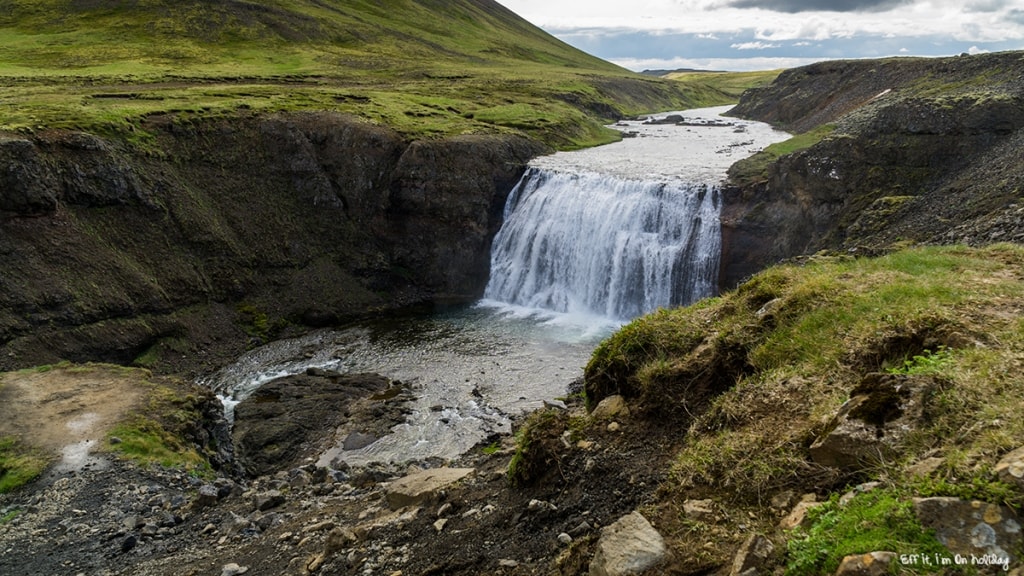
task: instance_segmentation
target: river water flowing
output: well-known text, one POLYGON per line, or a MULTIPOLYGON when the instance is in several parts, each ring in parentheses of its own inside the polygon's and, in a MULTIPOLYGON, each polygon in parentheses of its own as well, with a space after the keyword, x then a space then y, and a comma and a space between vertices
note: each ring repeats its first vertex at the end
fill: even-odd
POLYGON ((728 107, 679 112, 682 123, 621 122, 614 127, 628 134, 621 142, 576 152, 562 152, 534 160, 506 205, 505 222, 492 248, 492 275, 481 303, 430 315, 371 321, 346 329, 318 331, 300 338, 273 343, 252 351, 202 382, 220 394, 229 410, 267 380, 317 367, 347 372, 376 372, 409 385, 415 395, 407 421, 368 446, 357 450, 334 449, 320 459, 325 464, 336 457, 352 465, 456 457, 493 433, 510 433, 512 417, 564 395, 570 383, 579 377, 595 345, 624 322, 662 306, 684 305, 713 293, 718 280, 720 185, 730 164, 788 136, 763 124, 719 117, 728 107))

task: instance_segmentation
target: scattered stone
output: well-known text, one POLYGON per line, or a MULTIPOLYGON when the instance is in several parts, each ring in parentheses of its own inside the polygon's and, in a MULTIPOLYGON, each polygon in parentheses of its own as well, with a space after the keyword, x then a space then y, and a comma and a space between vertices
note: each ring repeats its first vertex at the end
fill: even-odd
POLYGON ((440 518, 444 517, 452 511, 454 507, 451 502, 447 502, 440 507, 437 512, 437 517, 440 518))
POLYGON ((560 543, 567 546, 572 543, 573 539, 568 533, 562 533, 558 534, 557 539, 560 543))
POLYGON ((320 522, 305 526, 302 530, 303 533, 313 533, 328 530, 335 528, 335 523, 330 520, 320 522))
POLYGON ((197 496, 194 502, 194 507, 199 508, 210 507, 216 505, 219 499, 219 492, 217 487, 209 484, 204 484, 199 488, 197 496))
POLYGON ((714 502, 708 498, 704 500, 688 500, 683 503, 683 508, 685 516, 689 519, 707 523, 714 521, 716 515, 715 510, 714 502))
POLYGON ((753 576, 761 573, 774 551, 774 546, 768 538, 759 534, 751 534, 740 548, 734 558, 730 576, 753 576))
POLYGON ((138 541, 137 537, 134 535, 129 535, 122 541, 120 549, 122 553, 126 553, 133 549, 137 545, 138 541))
POLYGON ((914 510, 923 527, 935 530, 938 540, 953 553, 965 556, 985 557, 994 558, 998 564, 1013 565, 1017 559, 1010 551, 1019 549, 1022 542, 1021 525, 1015 513, 1007 507, 978 501, 968 501, 950 497, 931 497, 913 499, 914 510))
POLYGON ((857 486, 840 497, 839 504, 842 506, 846 506, 858 495, 869 492, 881 486, 881 482, 867 482, 869 483, 864 483, 857 486))
POLYGON ((281 492, 277 490, 271 490, 265 493, 259 494, 255 497, 255 506, 257 511, 267 511, 281 505, 285 502, 285 498, 281 492))
POLYGON ((519 566, 519 562, 514 560, 506 559, 500 559, 499 562, 499 566, 509 568, 515 568, 519 566))
POLYGON ((230 563, 223 566, 222 569, 221 576, 237 576, 248 572, 249 567, 243 567, 235 563, 230 563))
POLYGON ((623 576, 631 574, 639 574, 660 564, 667 559, 667 549, 663 538, 639 512, 635 511, 602 529, 596 552, 589 566, 589 576, 623 576))
POLYGON ((931 457, 932 458, 927 458, 907 467, 906 472, 908 476, 915 477, 924 478, 939 470, 945 461, 943 458, 931 457))
POLYGON ((577 448, 583 450, 589 450, 593 448, 595 444, 593 441, 583 440, 579 440, 576 445, 577 448))
POLYGON ((325 557, 329 557, 339 552, 351 544, 358 542, 358 538, 353 531, 342 527, 334 527, 326 538, 323 551, 325 557))
POLYGON ((994 470, 999 479, 1003 482, 1024 489, 1024 446, 1009 453, 998 462, 994 470))
POLYGON ((135 530, 143 526, 145 522, 143 518, 137 515, 129 515, 123 519, 122 523, 127 530, 135 530))
POLYGON ((621 425, 617 422, 612 421, 614 422, 609 423, 606 429, 610 432, 617 432, 621 429, 621 425))
POLYGON ((397 510, 403 507, 417 505, 436 500, 440 490, 457 482, 472 474, 475 470, 471 468, 438 468, 410 475, 393 482, 388 488, 386 496, 389 507, 393 510, 397 510))
POLYGON ((806 527, 807 515, 810 510, 822 504, 808 501, 800 501, 793 509, 779 524, 779 528, 783 530, 791 530, 798 526, 806 527))
POLYGON ((433 526, 436 531, 439 532, 443 531, 444 527, 448 523, 448 519, 444 518, 440 518, 433 523, 433 526))
POLYGON ((774 510, 781 511, 790 509, 796 496, 793 491, 787 490, 772 497, 770 504, 774 510))
POLYGON ((568 533, 571 537, 576 538, 580 537, 590 532, 593 528, 588 522, 583 521, 574 528, 568 531, 568 533))
POLYGON ((548 408, 554 408, 562 410, 568 410, 568 406, 563 401, 555 399, 556 400, 543 400, 543 405, 548 408))
POLYGON ((608 420, 617 417, 629 417, 629 409, 624 398, 620 395, 614 395, 605 398, 599 403, 591 413, 591 417, 596 420, 608 420))
POLYGON ((529 512, 540 513, 545 513, 557 511, 557 506, 549 502, 536 499, 532 499, 528 504, 527 509, 529 512))
POLYGON ((897 557, 897 553, 885 551, 877 551, 866 554, 845 556, 834 576, 885 576, 890 574, 890 567, 897 557))

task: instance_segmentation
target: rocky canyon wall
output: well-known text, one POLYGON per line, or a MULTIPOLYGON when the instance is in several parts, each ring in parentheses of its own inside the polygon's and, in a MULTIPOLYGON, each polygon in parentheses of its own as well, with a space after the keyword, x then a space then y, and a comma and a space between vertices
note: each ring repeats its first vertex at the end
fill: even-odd
POLYGON ((1024 166, 1019 157, 1024 137, 1024 52, 937 59, 895 59, 876 61, 827 62, 785 72, 771 87, 747 93, 733 114, 768 121, 799 133, 827 123, 835 129, 815 145, 782 157, 768 167, 762 177, 734 183, 724 193, 721 286, 728 289, 760 269, 784 259, 825 250, 840 250, 855 254, 870 254, 913 243, 962 243, 978 245, 1001 241, 1024 242, 1024 215, 1019 204, 1024 195, 1024 166))
POLYGON ((537 143, 518 137, 470 136, 412 142, 389 130, 330 112, 190 120, 180 115, 150 117, 146 137, 133 144, 68 130, 0 135, 0 370, 63 360, 133 362, 170 371, 193 373, 212 367, 249 346, 296 329, 334 324, 359 315, 420 303, 469 300, 478 296, 487 280, 490 241, 499 226, 503 202, 530 158, 544 151, 537 143))

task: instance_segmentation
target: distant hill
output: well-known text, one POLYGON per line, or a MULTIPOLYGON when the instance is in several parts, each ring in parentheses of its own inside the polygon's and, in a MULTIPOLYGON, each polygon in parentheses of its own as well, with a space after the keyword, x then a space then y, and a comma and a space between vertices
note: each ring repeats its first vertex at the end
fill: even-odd
POLYGON ((188 75, 289 73, 316 73, 339 74, 361 70, 378 71, 533 63, 622 73, 621 69, 561 42, 492 0, 224 0, 216 2, 193 0, 7 0, 0 16, 0 73, 25 75, 118 73, 147 74, 185 71, 188 75))
POLYGON ((0 12, 0 83, 10 104, 0 111, 0 130, 76 129, 143 142, 148 138, 141 119, 163 113, 216 116, 250 112, 326 111, 349 113, 416 138, 476 133, 522 133, 559 149, 589 146, 617 139, 619 134, 602 126, 626 115, 724 103, 737 100, 715 90, 685 89, 680 84, 639 75, 567 45, 491 0, 2 0, 0 12))

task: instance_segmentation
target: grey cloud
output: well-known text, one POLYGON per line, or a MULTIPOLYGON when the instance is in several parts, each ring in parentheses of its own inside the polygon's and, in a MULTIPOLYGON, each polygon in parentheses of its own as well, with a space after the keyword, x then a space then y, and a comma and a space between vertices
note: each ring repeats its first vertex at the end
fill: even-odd
POLYGON ((1009 5, 1009 0, 976 0, 965 3, 963 10, 966 13, 988 13, 997 12, 1005 7, 1009 5))
POLYGON ((810 11, 857 12, 873 12, 882 11, 899 6, 912 3, 912 0, 728 0, 727 6, 744 9, 751 8, 758 8, 780 12, 795 13, 810 11))
POLYGON ((1024 10, 1019 9, 1015 9, 1009 11, 1006 16, 1007 19, 1011 21, 1019 24, 1024 25, 1024 10))

